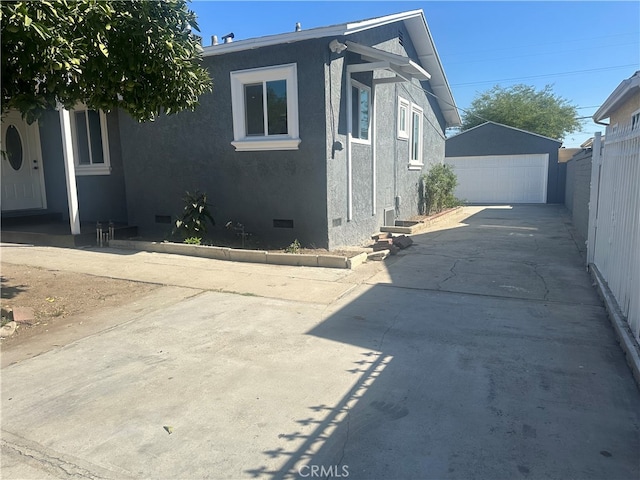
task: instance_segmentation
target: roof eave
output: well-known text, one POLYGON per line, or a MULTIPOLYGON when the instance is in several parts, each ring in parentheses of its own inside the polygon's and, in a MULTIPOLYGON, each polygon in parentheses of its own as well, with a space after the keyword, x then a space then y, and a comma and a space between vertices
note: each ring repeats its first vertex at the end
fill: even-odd
POLYGON ((206 57, 275 45, 328 37, 348 36, 362 31, 400 21, 404 22, 418 54, 419 63, 409 67, 416 71, 416 78, 424 81, 428 80, 443 114, 445 122, 447 128, 461 125, 461 119, 448 83, 438 54, 422 10, 413 10, 405 12, 367 20, 305 30, 225 43, 213 46, 204 47, 202 55, 206 57))
POLYGON ((600 108, 596 111, 592 117, 594 121, 598 122, 610 117, 611 113, 632 94, 635 89, 640 89, 640 71, 636 71, 631 77, 622 81, 603 103, 600 108))

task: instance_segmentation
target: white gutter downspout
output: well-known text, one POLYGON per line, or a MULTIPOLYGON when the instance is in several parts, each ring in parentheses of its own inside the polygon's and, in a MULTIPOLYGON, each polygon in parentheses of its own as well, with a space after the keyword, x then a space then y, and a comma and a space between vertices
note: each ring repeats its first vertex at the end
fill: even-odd
POLYGON ((346 84, 347 90, 346 100, 347 104, 347 139, 346 137, 347 145, 346 151, 347 163, 347 221, 352 221, 353 198, 352 183, 352 144, 351 140, 352 134, 352 97, 351 74, 350 66, 347 66, 347 80, 346 84))
POLYGON ((371 104, 372 111, 371 112, 372 117, 371 122, 371 130, 372 154, 372 216, 376 216, 376 201, 377 191, 376 186, 377 180, 376 176, 377 154, 376 142, 377 144, 376 115, 376 81, 372 80, 371 97, 372 95, 371 104))
POLYGON ((70 118, 70 113, 63 106, 59 106, 59 112, 62 140, 68 203, 70 222, 70 227, 72 235, 77 235, 81 233, 80 227, 76 180, 74 154, 72 140, 70 118))

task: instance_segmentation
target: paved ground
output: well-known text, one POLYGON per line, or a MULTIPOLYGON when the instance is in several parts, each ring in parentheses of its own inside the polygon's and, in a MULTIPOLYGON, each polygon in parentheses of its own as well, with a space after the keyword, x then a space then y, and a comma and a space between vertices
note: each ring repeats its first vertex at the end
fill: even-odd
POLYGON ((159 283, 168 285, 124 311, 113 312, 123 321, 110 323, 106 329, 2 369, 2 478, 256 478, 445 479, 503 479, 524 478, 639 479, 640 396, 558 206, 524 206, 515 208, 467 208, 470 217, 456 227, 415 236, 416 245, 388 264, 368 264, 355 271, 237 264, 157 254, 3 246, 2 261, 159 283))

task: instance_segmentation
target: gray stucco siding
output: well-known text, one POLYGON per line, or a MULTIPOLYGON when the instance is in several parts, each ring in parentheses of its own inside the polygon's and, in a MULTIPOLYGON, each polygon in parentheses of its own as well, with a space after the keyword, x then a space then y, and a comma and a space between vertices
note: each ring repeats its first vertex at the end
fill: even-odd
MULTIPOLYGON (((127 219, 124 179, 124 173, 121 154, 117 113, 109 113, 107 117, 107 127, 109 138, 109 153, 111 172, 107 175, 92 175, 76 176, 76 183, 80 218, 81 222, 111 221, 126 223, 127 219)), ((62 214, 65 220, 69 219, 66 181, 60 124, 58 112, 50 111, 44 114, 39 123, 39 129, 43 160, 43 164, 48 211, 62 214)))
MULTIPOLYGON (((406 219, 418 213, 418 186, 420 177, 433 163, 441 163, 444 158, 444 118, 437 105, 422 89, 430 90, 429 82, 400 83, 377 85, 375 90, 376 128, 374 135, 376 150, 376 211, 372 213, 372 146, 351 142, 353 178, 353 219, 347 222, 347 178, 346 137, 347 133, 345 92, 347 63, 358 63, 362 60, 356 54, 333 55, 331 64, 326 67, 327 110, 339 108, 339 127, 336 135, 329 124, 327 129, 328 171, 329 244, 333 247, 364 242, 383 225, 385 209, 394 209, 396 218, 406 219), (423 108, 423 169, 409 169, 409 141, 396 138, 397 100, 398 95, 423 108), (344 148, 333 153, 331 147, 335 136, 344 148)), ((417 59, 408 34, 401 22, 351 36, 348 40, 382 49, 388 52, 417 59), (399 30, 404 38, 403 46, 398 39, 399 30)), ((355 74, 353 78, 370 87, 372 81, 355 74)), ((389 76, 389 74, 376 71, 373 78, 389 76)))
POLYGON ((183 208, 182 198, 185 191, 198 189, 207 193, 219 229, 228 221, 244 223, 247 231, 268 243, 289 245, 296 238, 304 245, 327 246, 326 175, 326 158, 323 68, 326 43, 312 40, 303 42, 232 53, 204 58, 213 81, 213 92, 202 96, 199 107, 193 112, 184 112, 171 116, 162 116, 152 123, 139 124, 129 118, 121 124, 122 147, 125 160, 128 205, 131 221, 139 226, 143 235, 163 235, 171 229, 171 225, 156 223, 156 215, 176 217, 183 208), (289 63, 297 63, 299 129, 301 142, 298 150, 239 152, 230 144, 234 140, 231 98, 230 72, 289 63), (294 228, 274 228, 274 220, 292 220, 294 228))
POLYGON ((46 195, 47 201, 47 208, 50 212, 61 213, 66 221, 69 219, 67 198, 66 179, 65 174, 61 132, 58 112, 54 111, 46 111, 39 120, 39 127, 40 141, 42 153, 46 195))

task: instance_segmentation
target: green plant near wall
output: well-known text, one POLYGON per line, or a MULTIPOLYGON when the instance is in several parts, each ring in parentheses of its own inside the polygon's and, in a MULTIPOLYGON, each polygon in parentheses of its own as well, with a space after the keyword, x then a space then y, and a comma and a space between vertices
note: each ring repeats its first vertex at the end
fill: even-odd
POLYGON ((452 193, 457 185, 457 177, 450 166, 445 164, 436 164, 426 174, 422 175, 419 187, 420 207, 421 213, 428 215, 437 213, 447 208, 451 208, 462 204, 452 193))
POLYGON ((300 253, 301 245, 297 238, 288 246, 284 250, 285 253, 298 254, 300 253))
POLYGON ((194 193, 186 192, 183 198, 185 203, 182 214, 175 222, 175 225, 171 235, 180 235, 188 243, 195 243, 195 239, 201 239, 205 236, 207 229, 207 220, 212 226, 216 224, 210 211, 206 193, 195 191, 194 193))

